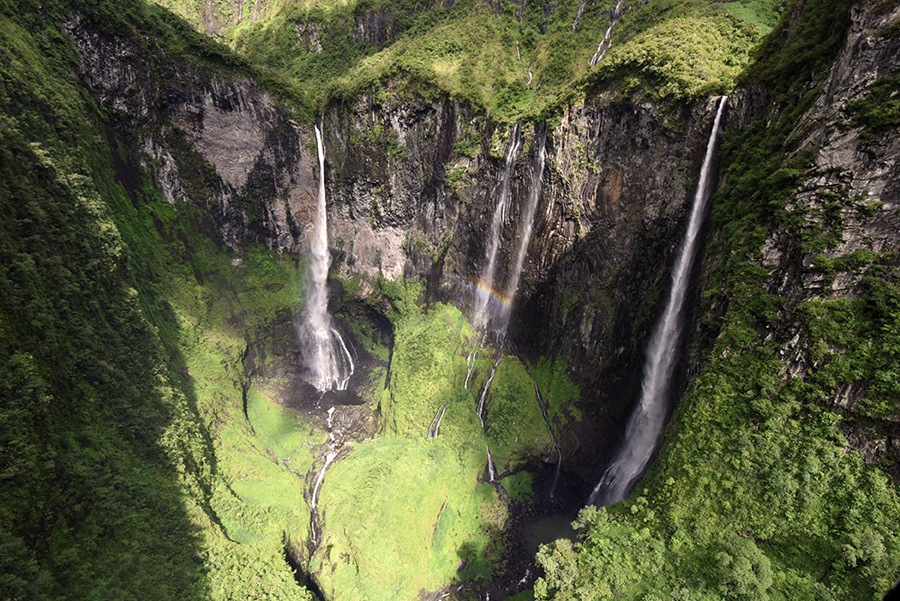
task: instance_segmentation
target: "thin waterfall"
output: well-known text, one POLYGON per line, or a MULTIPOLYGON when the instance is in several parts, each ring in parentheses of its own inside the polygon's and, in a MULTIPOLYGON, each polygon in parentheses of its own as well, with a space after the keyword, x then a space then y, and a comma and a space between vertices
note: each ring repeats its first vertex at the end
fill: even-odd
POLYGON ((323 482, 326 471, 337 455, 337 451, 330 451, 325 456, 325 461, 317 476, 312 494, 311 503, 311 509, 312 541, 315 546, 318 542, 318 529, 316 523, 316 519, 318 515, 318 498, 319 490, 323 482))
POLYGON ((486 247, 485 259, 486 263, 481 280, 481 285, 476 288, 476 299, 475 326, 479 329, 486 329, 494 319, 495 308, 491 306, 491 297, 496 294, 494 290, 494 281, 496 274, 496 267, 502 232, 503 224, 507 222, 509 213, 509 203, 510 181, 513 175, 518 152, 521 145, 520 127, 518 122, 514 129, 512 139, 506 157, 504 168, 501 175, 500 188, 490 228, 490 238, 486 247))
POLYGON ((677 351, 681 341, 683 312, 691 271, 699 246, 699 237, 711 192, 709 188, 713 159, 717 149, 722 117, 728 97, 722 96, 719 102, 692 206, 687 229, 671 278, 671 287, 663 315, 657 324, 650 341, 643 371, 640 400, 628 422, 623 445, 591 494, 588 504, 607 505, 624 499, 644 471, 659 443, 668 410, 671 383, 677 351))
POLYGON ((575 32, 584 11, 589 0, 582 0, 582 1, 572 25, 572 31, 575 32))
POLYGON ((447 403, 444 403, 438 410, 429 426, 426 437, 430 439, 439 437, 441 423, 443 418, 447 411, 447 403))
POLYGON ((611 36, 613 28, 622 15, 622 8, 624 4, 624 0, 617 0, 616 4, 611 15, 610 23, 597 49, 590 62, 590 66, 593 67, 603 59, 611 46, 611 36))
POLYGON ((319 391, 336 390, 346 390, 351 376, 355 371, 353 356, 339 331, 335 327, 327 309, 327 278, 330 265, 330 256, 328 248, 325 182, 325 152, 320 124, 315 125, 319 169, 317 209, 310 249, 310 263, 305 312, 300 334, 307 361, 308 379, 319 391))
POLYGON ((478 351, 484 346, 487 338, 487 334, 485 331, 478 346, 474 347, 467 357, 467 371, 466 378, 464 382, 464 388, 467 389, 472 375, 477 362, 478 351))
MULTIPOLYGON (((532 234, 535 216, 541 192, 543 173, 546 160, 546 123, 539 128, 536 138, 537 150, 532 177, 532 183, 525 209, 522 215, 522 220, 518 240, 515 265, 507 284, 506 295, 510 302, 515 298, 532 234)), ((508 313, 504 322, 508 320, 508 313)))
POLYGON ((496 480, 496 469, 487 443, 485 443, 485 447, 487 455, 487 466, 489 482, 494 483, 496 480))
POLYGON ((487 398, 502 357, 502 355, 497 360, 494 365, 485 384, 476 409, 477 414, 481 422, 483 429, 484 427, 484 421, 483 414, 487 398))
POLYGON ((487 455, 487 469, 489 482, 495 482, 496 475, 496 471, 492 456, 488 444, 485 426, 484 413, 487 398, 491 388, 493 381, 502 358, 502 353, 497 359, 485 383, 477 405, 476 412, 481 424, 483 434, 485 437, 485 447, 487 455))
POLYGON ((318 513, 318 499, 320 489, 324 480, 325 474, 328 468, 337 457, 343 446, 344 440, 343 434, 338 430, 334 430, 334 418, 335 408, 331 407, 327 413, 327 427, 329 439, 328 446, 328 450, 324 456, 324 463, 317 475, 311 495, 310 511, 311 541, 314 547, 318 545, 320 531, 317 523, 318 513))

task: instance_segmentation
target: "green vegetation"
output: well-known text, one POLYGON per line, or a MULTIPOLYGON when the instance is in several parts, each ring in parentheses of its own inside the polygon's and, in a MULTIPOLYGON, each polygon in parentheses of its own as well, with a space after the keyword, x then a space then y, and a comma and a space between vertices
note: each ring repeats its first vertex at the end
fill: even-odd
MULTIPOLYGON (((538 405, 531 379, 523 365, 511 357, 502 357, 485 412, 486 436, 476 413, 479 394, 496 360, 496 350, 482 349, 470 387, 465 390, 466 358, 475 342, 470 325, 457 308, 439 303, 429 307, 420 307, 421 284, 381 281, 379 294, 391 303, 395 342, 391 362, 391 386, 380 395, 384 434, 355 446, 328 470, 318 499, 324 538, 309 565, 328 598, 386 600, 413 598, 421 591, 434 591, 457 582, 488 579, 503 560, 502 540, 507 518, 507 501, 490 485, 484 482, 489 444, 498 472, 509 472, 523 465, 526 458, 534 460, 552 454, 552 443, 538 405), (439 437, 427 438, 428 427, 445 406, 439 437)), ((501 480, 510 500, 524 504, 531 499, 532 475, 522 471, 501 480)), ((559 373, 559 389, 571 391, 575 388, 559 373)))
POLYGON ((896 269, 881 266, 881 258, 865 251, 817 262, 816 268, 826 272, 850 271, 863 277, 860 298, 795 304, 768 289, 769 271, 760 266, 761 248, 771 226, 781 228, 809 250, 825 251, 838 242, 840 203, 825 202, 823 226, 811 233, 789 202, 814 154, 791 135, 799 116, 814 102, 823 75, 843 38, 850 6, 842 0, 803 4, 791 29, 785 23, 772 34, 746 82, 770 85, 779 107, 777 118, 725 135, 721 183, 715 199, 707 258, 705 305, 725 307, 723 314, 706 313, 704 326, 720 332, 705 365, 679 405, 659 459, 628 502, 606 509, 585 508, 576 525, 583 530, 578 542, 559 541, 542 549, 537 558, 547 573, 535 586, 536 599, 789 599, 877 599, 892 585, 900 566, 900 538, 894 526, 900 515, 900 500, 882 471, 864 463, 859 453, 849 450, 833 402, 853 405, 854 415, 878 418, 898 411, 896 325, 900 320, 896 269), (809 357, 817 366, 807 375, 786 365, 782 342, 765 337, 765 332, 791 332, 791 323, 799 323, 811 346, 809 357), (807 236, 821 239, 814 246, 807 236))
POLYGON ((325 523, 323 541, 311 564, 328 598, 339 601, 361 599, 382 600, 415 598, 420 591, 437 590, 460 579, 485 578, 490 576, 490 561, 498 558, 489 549, 490 536, 500 534, 505 522, 505 511, 492 486, 477 483, 485 457, 481 448, 460 458, 461 449, 440 438, 434 440, 381 438, 361 444, 329 471, 321 491, 321 504, 325 523), (466 561, 466 569, 457 573, 461 561, 466 561))
MULTIPOLYGON (((725 4, 703 0, 667 0, 629 5, 614 32, 615 44, 600 67, 590 70, 589 62, 609 22, 613 0, 588 3, 575 32, 571 27, 582 0, 528 2, 523 13, 520 3, 501 3, 499 12, 480 0, 461 0, 446 8, 443 3, 391 2, 384 0, 305 0, 265 2, 258 12, 245 0, 244 17, 239 26, 232 6, 220 0, 155 0, 185 16, 200 31, 212 30, 272 81, 286 82, 307 117, 333 98, 351 98, 362 92, 372 92, 376 98, 384 97, 388 80, 405 84, 391 87, 390 94, 412 91, 426 95, 441 92, 466 101, 502 121, 544 117, 572 100, 584 99, 584 90, 609 80, 623 82, 625 90, 640 88, 655 97, 675 100, 728 91, 748 61, 750 50, 774 24, 782 9, 783 0, 742 0, 725 4)), ((468 141, 459 151, 469 150, 468 141)))
MULTIPOLYGON (((2 217, 0 221, 0 355, 4 356, 0 392, 0 429, 3 499, 0 503, 0 597, 82 599, 101 597, 171 599, 307 599, 284 560, 284 541, 297 546, 305 540, 308 524, 303 482, 288 469, 305 470, 310 462, 254 392, 251 405, 261 436, 257 436, 242 412, 244 333, 266 326, 282 311, 293 311, 302 293, 295 266, 260 249, 247 249, 238 268, 231 265, 232 255, 200 232, 204 217, 184 205, 175 210, 122 164, 128 159, 94 103, 75 80, 76 56, 58 29, 65 13, 53 2, 41 10, 28 1, 2 13, 22 15, 19 22, 0 16, 0 153, 2 217)), ((170 49, 218 61, 209 41, 140 3, 121 11, 84 5, 82 17, 131 31, 137 21, 170 49)))
POLYGON ((847 109, 856 123, 867 128, 865 134, 872 140, 879 134, 900 127, 900 99, 895 95, 900 83, 900 75, 895 73, 891 75, 883 75, 869 88, 865 97, 848 104, 847 109))
POLYGON ((506 491, 509 497, 515 502, 525 504, 530 503, 533 497, 533 478, 531 473, 527 471, 521 471, 501 479, 500 483, 506 491))
POLYGON ((581 393, 577 385, 569 378, 565 361, 555 358, 542 357, 532 369, 532 374, 538 386, 550 420, 557 432, 558 432, 567 421, 580 421, 582 416, 577 404, 581 397, 581 393))
POLYGON ((425 313, 415 304, 420 288, 382 282, 385 292, 394 300, 395 345, 391 366, 391 387, 381 402, 387 434, 358 446, 328 471, 319 502, 324 523, 323 541, 311 564, 329 598, 383 600, 414 597, 420 590, 436 590, 458 579, 488 578, 491 564, 498 559, 489 542, 504 526, 505 510, 491 487, 477 485, 486 464, 486 454, 473 396, 461 386, 466 371, 461 344, 469 328, 465 318, 453 307, 438 304, 425 313), (438 438, 429 440, 425 436, 429 425, 444 403, 447 407, 438 438), (464 559, 467 569, 457 575, 457 568, 464 559))
POLYGON ((759 39, 758 29, 709 3, 686 2, 682 0, 669 0, 661 4, 648 5, 624 16, 616 31, 622 43, 610 49, 608 56, 591 75, 589 81, 594 84, 603 83, 611 79, 623 79, 625 91, 643 90, 652 97, 668 99, 693 98, 728 92, 749 62, 750 51, 759 39))
MULTIPOLYGON (((322 542, 309 558, 309 483, 328 439, 309 420, 276 404, 276 392, 250 380, 243 364, 248 344, 293 316, 303 295, 304 265, 253 246, 231 254, 209 235, 209 217, 197 207, 166 204, 74 73, 78 59, 58 25, 76 13, 101 31, 118 31, 145 51, 258 77, 306 119, 325 102, 358 94, 449 93, 497 121, 542 117, 601 88, 674 101, 730 90, 738 79, 768 86, 780 111, 726 139, 707 262, 704 327, 720 335, 675 416, 676 427, 635 499, 608 510, 586 509, 579 515, 580 540, 544 546, 538 558, 547 575, 517 599, 875 599, 900 570, 899 499, 882 472, 851 451, 840 429, 843 419, 879 420, 900 410, 900 274, 890 258, 865 250, 834 257, 843 209, 860 203, 826 195, 820 228, 810 228, 789 201, 813 156, 792 134, 847 28, 850 0, 806 2, 763 44, 750 68, 751 50, 782 9, 778 0, 663 0, 631 6, 614 31, 616 43, 600 67, 588 73, 588 61, 607 22, 611 1, 591 3, 576 33, 570 30, 579 1, 530 2, 524 11, 506 2, 495 15, 483 2, 461 0, 452 8, 406 0, 244 2, 240 24, 229 1, 162 0, 203 30, 216 28, 242 59, 161 9, 142 2, 0 0, 0 518, 0 597, 12 599, 311 599, 285 561, 286 548, 313 572, 330 599, 405 600, 464 581, 489 579, 502 564, 509 501, 527 507, 535 485, 526 465, 553 452, 532 379, 539 385, 553 434, 581 416, 578 391, 561 360, 545 357, 534 366, 483 348, 469 389, 462 387, 475 334, 458 308, 421 305, 422 284, 380 280, 371 302, 389 306, 396 337, 392 354, 367 322, 350 324, 365 350, 392 365, 373 369, 371 408, 380 410, 380 435, 348 446, 328 471, 319 495, 322 542), (859 276, 859 298, 795 303, 770 291, 759 248, 773 225, 791 234, 821 274, 859 276), (787 369, 779 341, 764 338, 771 328, 802 332, 817 370, 802 378, 787 369), (481 429, 476 397, 500 359, 481 429), (489 444, 505 493, 484 481, 489 444), (438 437, 425 437, 430 423, 446 408, 438 437), (215 6, 222 23, 212 23, 203 6, 215 6)), ((886 74, 846 113, 872 135, 897 128, 896 74, 886 74)), ((392 160, 406 158, 390 130, 356 142, 384 144, 392 160)), ((456 145, 458 155, 475 159, 483 144, 469 132, 456 145)), ((459 183, 466 168, 459 164, 448 175, 459 183)), ((358 281, 349 281, 349 297, 362 290, 358 281)))
POLYGON ((542 415, 531 378, 526 369, 519 361, 511 358, 504 358, 500 363, 491 390, 491 394, 485 410, 486 434, 498 473, 506 473, 525 466, 529 461, 554 454, 553 443, 542 415))

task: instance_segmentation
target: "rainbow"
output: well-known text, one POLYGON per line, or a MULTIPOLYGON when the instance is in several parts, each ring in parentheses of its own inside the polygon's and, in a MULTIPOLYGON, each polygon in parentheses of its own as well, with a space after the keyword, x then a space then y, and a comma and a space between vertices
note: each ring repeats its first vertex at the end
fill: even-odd
POLYGON ((481 280, 476 279, 469 281, 469 285, 474 289, 485 294, 508 309, 512 307, 512 298, 497 290, 481 280))

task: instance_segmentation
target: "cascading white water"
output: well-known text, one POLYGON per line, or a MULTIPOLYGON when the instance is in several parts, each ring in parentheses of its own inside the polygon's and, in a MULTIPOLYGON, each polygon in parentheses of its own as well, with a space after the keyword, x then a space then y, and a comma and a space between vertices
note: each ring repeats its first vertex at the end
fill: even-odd
POLYGON ((317 209, 310 249, 310 273, 305 310, 300 336, 305 348, 309 380, 319 391, 336 390, 346 390, 350 379, 356 369, 352 355, 339 331, 335 328, 327 309, 327 277, 330 264, 330 255, 328 250, 325 181, 325 151, 320 127, 317 123, 315 127, 319 168, 317 209))
MULTIPOLYGON (((496 361, 486 381, 477 405, 476 412, 481 424, 483 433, 486 436, 485 428, 484 411, 488 394, 489 394, 493 381, 502 358, 502 354, 496 361)), ((485 447, 487 455, 487 466, 489 482, 493 483, 495 481, 496 471, 492 456, 486 438, 485 440, 485 447)))
MULTIPOLYGON (((537 137, 538 149, 533 170, 532 184, 525 209, 522 215, 522 220, 519 233, 515 264, 507 284, 506 297, 511 302, 516 294, 532 234, 536 211, 541 192, 543 173, 546 160, 546 125, 540 129, 537 137)), ((504 326, 508 318, 508 313, 504 320, 504 326)))
POLYGON ((442 420, 447 411, 447 403, 444 403, 437 411, 427 431, 427 438, 431 439, 439 436, 442 420))
POLYGON ((484 421, 483 414, 486 401, 488 395, 501 360, 499 357, 494 365, 486 382, 479 400, 476 411, 484 429, 484 421))
POLYGON ((664 312, 652 335, 644 365, 640 399, 627 425, 623 446, 605 472, 589 498, 589 504, 607 505, 624 499, 643 472, 655 451, 661 435, 668 410, 668 400, 677 351, 681 342, 683 309, 690 278, 690 273, 699 245, 699 237, 710 196, 709 184, 713 158, 717 148, 721 122, 727 99, 724 95, 719 102, 692 206, 687 229, 671 278, 671 287, 664 312))
POLYGON ((490 326, 498 311, 491 305, 491 296, 494 290, 494 281, 496 274, 496 267, 501 238, 503 224, 508 220, 510 181, 513 175, 518 152, 521 144, 520 128, 518 122, 514 129, 512 139, 506 157, 504 168, 501 176, 500 189, 491 224, 490 237, 486 249, 485 257, 486 263, 481 280, 481 286, 476 287, 476 300, 475 323, 476 328, 484 330, 490 326))
POLYGON ((611 16, 610 24, 605 32, 604 36, 590 62, 590 66, 593 67, 603 59, 611 46, 611 36, 613 28, 622 15, 622 7, 625 0, 617 0, 611 16))
POLYGON ((485 332, 478 346, 474 347, 467 357, 467 372, 463 387, 467 390, 477 362, 477 356, 479 351, 485 344, 487 337, 487 332, 485 332))
POLYGON ((488 446, 485 442, 485 447, 487 455, 487 466, 489 481, 492 483, 496 481, 496 471, 494 463, 488 446))
POLYGON ((328 450, 324 456, 324 463, 317 475, 311 495, 310 511, 311 540, 314 546, 318 546, 319 528, 317 524, 318 512, 318 498, 320 489, 324 480, 325 474, 328 468, 337 457, 344 443, 344 438, 342 432, 334 430, 334 419, 335 407, 331 407, 327 413, 327 427, 329 439, 328 446, 328 450))

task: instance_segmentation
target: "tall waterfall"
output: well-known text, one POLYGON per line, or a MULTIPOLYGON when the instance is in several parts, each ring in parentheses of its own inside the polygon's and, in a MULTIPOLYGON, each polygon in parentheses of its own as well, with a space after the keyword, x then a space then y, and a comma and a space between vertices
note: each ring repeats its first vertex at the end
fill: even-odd
MULTIPOLYGON (((508 220, 509 210, 510 181, 513 175, 516 161, 521 142, 520 127, 518 122, 514 129, 512 139, 506 157, 504 168, 501 175, 500 188, 491 224, 490 238, 486 247, 485 259, 486 263, 482 276, 480 285, 476 289, 476 301, 475 326, 479 329, 485 329, 493 324, 496 318, 502 315, 497 310, 497 304, 503 305, 507 299, 502 299, 497 303, 491 304, 492 296, 500 296, 495 293, 494 281, 496 274, 496 267, 501 238, 503 224, 508 220)), ((505 313, 505 307, 499 311, 505 313)))
POLYGON ((515 298, 532 234, 536 211, 541 192, 543 173, 546 160, 546 123, 539 130, 536 137, 537 151, 532 177, 532 183, 527 202, 522 218, 518 241, 515 264, 507 284, 506 295, 510 302, 515 298))
POLYGON ((325 182, 325 152, 321 129, 318 123, 315 127, 319 168, 317 209, 310 251, 310 272, 304 318, 301 328, 300 337, 307 361, 308 379, 319 391, 335 390, 346 390, 350 377, 356 371, 352 355, 339 331, 335 328, 331 317, 327 310, 327 278, 330 262, 327 238, 327 224, 325 182))
POLYGON ((710 195, 709 185, 712 163, 718 144, 721 120, 728 97, 723 96, 719 103, 691 210, 688 226, 671 279, 671 287, 664 312, 653 333, 644 366, 640 400, 627 425, 624 444, 589 497, 589 504, 607 505, 622 500, 641 476, 657 447, 668 411, 668 400, 677 351, 681 342, 683 309, 690 278, 691 267, 697 254, 699 237, 710 195))

